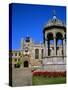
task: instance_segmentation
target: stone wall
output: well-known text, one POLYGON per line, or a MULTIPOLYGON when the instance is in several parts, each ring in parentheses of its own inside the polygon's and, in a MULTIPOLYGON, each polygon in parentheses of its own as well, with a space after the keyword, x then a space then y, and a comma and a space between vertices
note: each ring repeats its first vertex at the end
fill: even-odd
POLYGON ((32 77, 31 70, 28 68, 13 68, 12 71, 12 86, 15 86, 13 87, 18 86, 31 86, 32 84, 32 77))
POLYGON ((46 71, 48 71, 52 72, 53 71, 58 71, 56 72, 61 71, 66 71, 66 65, 64 64, 46 64, 43 69, 46 71))
POLYGON ((43 66, 44 70, 49 71, 66 71, 66 57, 63 57, 59 56, 57 57, 46 57, 43 61, 43 66))
POLYGON ((66 64, 66 57, 64 56, 47 56, 49 57, 45 57, 43 60, 43 63, 46 64, 66 64))

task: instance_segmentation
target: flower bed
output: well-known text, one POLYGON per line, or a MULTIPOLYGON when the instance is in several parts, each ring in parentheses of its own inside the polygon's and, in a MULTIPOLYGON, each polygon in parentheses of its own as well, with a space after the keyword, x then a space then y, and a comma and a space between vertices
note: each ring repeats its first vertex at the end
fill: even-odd
POLYGON ((66 71, 62 72, 54 72, 42 71, 35 71, 31 73, 34 75, 32 76, 38 76, 51 77, 65 77, 66 75, 66 71))

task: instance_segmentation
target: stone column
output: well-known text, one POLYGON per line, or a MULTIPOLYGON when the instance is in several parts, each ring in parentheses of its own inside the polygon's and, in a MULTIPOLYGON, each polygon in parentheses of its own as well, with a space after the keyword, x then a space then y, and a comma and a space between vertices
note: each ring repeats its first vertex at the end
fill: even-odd
POLYGON ((48 41, 49 40, 45 39, 45 53, 47 57, 48 55, 48 41))
POLYGON ((63 38, 63 55, 65 56, 66 53, 65 48, 65 38, 63 38))
POLYGON ((54 37, 54 56, 56 56, 56 37, 54 37))
POLYGON ((48 56, 50 56, 50 40, 48 40, 48 56))

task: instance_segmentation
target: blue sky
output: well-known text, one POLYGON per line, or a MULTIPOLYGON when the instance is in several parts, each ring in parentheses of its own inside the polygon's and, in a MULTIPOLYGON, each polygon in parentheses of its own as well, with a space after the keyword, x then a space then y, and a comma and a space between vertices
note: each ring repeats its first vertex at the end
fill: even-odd
POLYGON ((56 16, 65 23, 66 21, 66 8, 62 6, 54 6, 42 5, 38 5, 24 4, 16 4, 16 3, 12 5, 12 49, 19 49, 21 45, 20 46, 21 42, 21 38, 25 38, 27 35, 31 37, 35 42, 43 42, 43 29, 44 25, 48 22, 49 19, 52 19, 53 15, 53 10, 57 11, 56 12, 56 16))

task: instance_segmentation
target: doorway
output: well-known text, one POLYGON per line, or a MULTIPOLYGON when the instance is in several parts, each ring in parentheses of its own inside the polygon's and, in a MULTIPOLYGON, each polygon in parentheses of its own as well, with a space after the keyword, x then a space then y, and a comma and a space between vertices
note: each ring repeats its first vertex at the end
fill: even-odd
POLYGON ((24 67, 28 67, 28 61, 24 61, 24 67))

